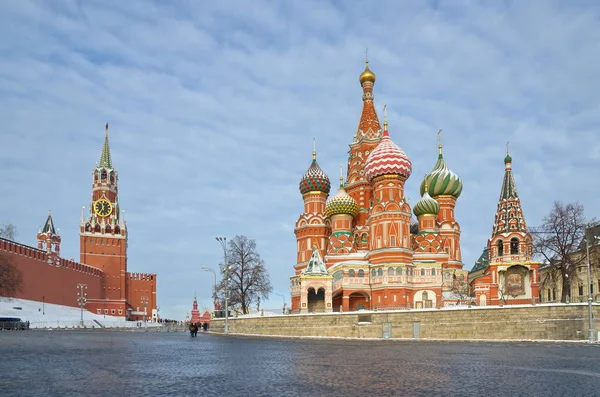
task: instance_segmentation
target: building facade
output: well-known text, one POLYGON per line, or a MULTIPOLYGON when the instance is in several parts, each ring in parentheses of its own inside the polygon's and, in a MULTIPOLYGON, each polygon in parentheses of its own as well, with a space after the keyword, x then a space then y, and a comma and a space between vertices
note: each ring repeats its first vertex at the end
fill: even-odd
MULTIPOLYGON (((566 278, 568 282, 567 289, 567 298, 569 302, 587 302, 590 294, 594 302, 600 302, 600 225, 595 225, 586 229, 583 239, 575 251, 571 254, 574 258, 573 260, 576 264, 568 274, 566 278), (587 264, 589 258, 590 268, 589 289, 588 284, 587 264)), ((563 288, 563 278, 561 270, 548 264, 540 266, 540 301, 545 303, 560 302, 561 300, 563 288)))
POLYGON ((100 160, 92 172, 92 184, 91 201, 88 214, 82 209, 80 225, 80 262, 62 259, 60 255, 61 236, 57 233, 51 213, 37 235, 38 249, 5 240, 0 245, 0 252, 9 255, 23 273, 24 285, 23 289, 15 297, 77 307, 76 293, 78 284, 85 284, 87 297, 85 308, 94 313, 125 317, 135 320, 157 320, 156 284, 158 280, 156 274, 128 272, 127 257, 128 230, 123 211, 119 208, 118 195, 118 172, 113 166, 109 145, 107 124, 100 160))
POLYGON ((314 147, 310 166, 301 179, 299 187, 304 203, 304 210, 296 222, 297 255, 295 275, 291 277, 292 312, 350 311, 368 309, 419 308, 434 308, 453 302, 467 285, 467 271, 463 269, 460 246, 460 227, 454 216, 454 209, 463 187, 461 179, 448 168, 443 156, 441 141, 438 146, 438 158, 432 171, 425 176, 420 186, 421 198, 412 209, 405 195, 405 184, 412 172, 412 162, 405 152, 393 142, 385 115, 382 129, 375 109, 373 90, 376 78, 367 61, 365 69, 359 78, 362 89, 363 106, 358 127, 350 146, 346 174, 340 173, 340 182, 336 193, 330 197, 331 181, 318 165, 316 151, 314 147))
POLYGON ((505 167, 504 176, 491 236, 482 254, 469 274, 469 282, 471 294, 476 305, 529 304, 539 301, 539 288, 540 282, 539 263, 533 260, 533 239, 527 228, 516 186, 512 170, 512 158, 507 151, 504 161, 505 167))

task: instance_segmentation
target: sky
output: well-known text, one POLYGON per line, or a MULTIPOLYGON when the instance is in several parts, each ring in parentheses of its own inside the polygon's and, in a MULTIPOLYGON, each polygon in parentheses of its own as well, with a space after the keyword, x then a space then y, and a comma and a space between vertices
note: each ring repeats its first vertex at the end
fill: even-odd
POLYGON ((295 223, 304 208, 297 184, 311 162, 312 140, 316 138, 319 165, 336 182, 340 164, 346 167, 348 147, 356 131, 362 106, 362 91, 357 78, 364 69, 365 49, 377 79, 373 93, 381 122, 385 103, 391 139, 412 159, 413 171, 405 186, 412 205, 419 199, 418 188, 423 176, 433 168, 437 157, 437 130, 443 129, 444 158, 465 184, 454 214, 462 229, 461 239, 464 267, 470 270, 490 236, 504 171, 503 160, 509 140, 516 182, 528 225, 538 225, 556 200, 583 203, 587 216, 598 216, 600 153, 600 80, 597 73, 600 56, 600 6, 594 1, 312 1, 202 1, 24 0, 0 3, 0 166, 4 173, 0 185, 0 224, 15 223, 19 241, 32 246, 50 208, 62 238, 61 253, 67 258, 79 258, 79 222, 82 206, 89 206, 93 168, 100 157, 105 125, 108 121, 113 164, 119 173, 119 203, 125 210, 129 233, 128 271, 158 273, 158 301, 162 317, 183 319, 190 310, 195 292, 201 309, 210 307, 213 275, 200 267, 218 267, 224 252, 214 237, 244 235, 254 240, 269 272, 274 291, 262 307, 277 308, 290 301, 289 284, 296 258, 295 223))

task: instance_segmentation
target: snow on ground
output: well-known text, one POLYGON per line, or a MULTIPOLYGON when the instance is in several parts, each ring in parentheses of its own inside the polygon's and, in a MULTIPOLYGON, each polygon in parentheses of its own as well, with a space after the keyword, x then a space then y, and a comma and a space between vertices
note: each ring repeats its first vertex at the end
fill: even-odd
MULTIPOLYGON (((0 298, 0 317, 17 317, 30 322, 30 328, 76 328, 81 327, 81 310, 78 308, 13 298, 0 298)), ((126 321, 121 317, 98 315, 84 309, 83 314, 84 326, 98 328, 104 327, 109 328, 120 327, 118 328, 137 328, 141 322, 131 321, 126 321)), ((148 322, 140 325, 147 327, 157 327, 161 325, 157 323, 148 322)))

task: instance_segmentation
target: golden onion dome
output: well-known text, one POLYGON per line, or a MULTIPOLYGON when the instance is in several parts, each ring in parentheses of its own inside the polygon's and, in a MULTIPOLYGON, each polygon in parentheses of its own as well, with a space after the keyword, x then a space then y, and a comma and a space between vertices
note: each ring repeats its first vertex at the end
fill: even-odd
POLYGON ((376 79, 376 77, 374 73, 369 69, 369 62, 367 59, 365 69, 361 75, 360 74, 359 80, 361 85, 365 82, 370 81, 368 82, 374 83, 376 79))

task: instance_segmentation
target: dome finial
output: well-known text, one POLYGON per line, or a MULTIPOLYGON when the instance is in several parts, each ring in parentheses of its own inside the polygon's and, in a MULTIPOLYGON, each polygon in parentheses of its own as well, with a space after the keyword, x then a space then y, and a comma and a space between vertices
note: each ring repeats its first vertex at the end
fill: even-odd
POLYGON ((512 162, 512 158, 509 153, 509 145, 510 141, 507 141, 506 144, 506 156, 504 160, 505 164, 510 164, 512 162))
POLYGON ((343 186, 344 182, 343 184, 344 177, 343 179, 343 165, 340 165, 340 187, 343 186))
POLYGON ((442 129, 439 129, 437 133, 438 137, 438 152, 441 157, 442 153, 442 129))
POLYGON ((428 176, 429 175, 425 174, 424 181, 424 191, 427 192, 428 192, 428 182, 427 178, 428 176))
POLYGON ((313 158, 313 161, 316 161, 316 138, 313 138, 313 150, 312 154, 313 158))
POLYGON ((362 74, 360 75, 359 80, 361 85, 363 85, 363 83, 368 82, 374 83, 376 79, 375 75, 369 68, 368 51, 368 47, 365 52, 366 57, 365 64, 366 62, 365 68, 362 74))
POLYGON ((384 116, 384 131, 383 135, 385 136, 389 136, 388 130, 387 113, 387 104, 384 104, 383 110, 384 116))

